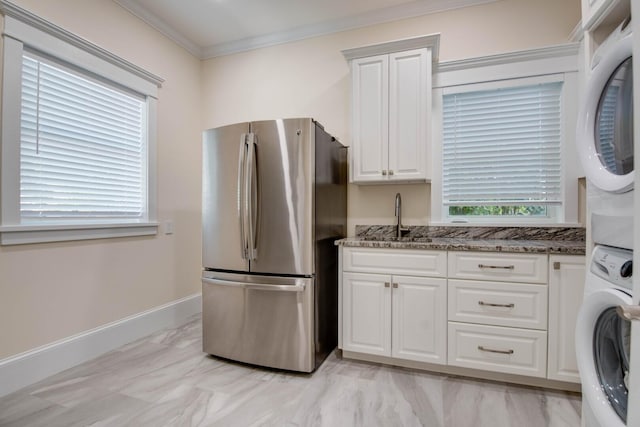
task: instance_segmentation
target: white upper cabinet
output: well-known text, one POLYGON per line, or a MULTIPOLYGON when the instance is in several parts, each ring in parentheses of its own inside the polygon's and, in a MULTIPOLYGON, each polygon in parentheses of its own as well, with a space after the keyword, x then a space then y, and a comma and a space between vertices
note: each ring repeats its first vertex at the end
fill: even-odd
POLYGON ((419 49, 389 55, 389 117, 388 180, 415 181, 425 181, 430 178, 429 173, 427 153, 427 124, 429 120, 428 103, 430 103, 431 83, 431 52, 427 49, 419 49))
POLYGON ((358 184, 373 184, 403 182, 426 182, 430 180, 429 145, 432 63, 439 36, 422 37, 343 51, 344 56, 351 61, 352 87, 352 115, 351 182, 358 184))
POLYGON ((352 156, 352 181, 379 181, 382 177, 382 172, 388 170, 388 153, 389 129, 388 122, 389 100, 389 55, 380 55, 372 57, 357 59, 352 62, 352 83, 353 87, 352 102, 353 113, 352 126, 353 137, 352 156), (366 140, 366 144, 361 143, 366 140))

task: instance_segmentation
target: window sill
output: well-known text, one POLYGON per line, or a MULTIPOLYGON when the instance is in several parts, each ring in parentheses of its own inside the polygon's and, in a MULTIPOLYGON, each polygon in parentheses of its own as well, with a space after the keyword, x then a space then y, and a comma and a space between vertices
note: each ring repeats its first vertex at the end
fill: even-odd
POLYGON ((501 222, 495 221, 457 222, 435 221, 437 222, 430 222, 428 226, 441 226, 454 227, 458 226, 463 227, 538 227, 542 228, 553 227, 569 227, 584 228, 584 224, 575 222, 567 223, 550 221, 546 222, 541 221, 539 222, 532 221, 528 222, 511 222, 505 221, 501 222))
POLYGON ((13 245, 83 240, 126 237, 157 235, 158 227, 158 223, 150 222, 148 223, 107 223, 76 225, 32 225, 4 226, 0 227, 0 245, 13 245))

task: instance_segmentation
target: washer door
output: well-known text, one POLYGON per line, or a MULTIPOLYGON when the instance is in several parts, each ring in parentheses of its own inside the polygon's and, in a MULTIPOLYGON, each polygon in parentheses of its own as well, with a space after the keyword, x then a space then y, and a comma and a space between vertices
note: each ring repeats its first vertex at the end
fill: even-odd
POLYGON ((579 312, 576 330, 576 352, 582 385, 583 396, 600 425, 611 427, 622 427, 626 425, 629 363, 630 322, 617 317, 615 309, 619 304, 632 304, 632 298, 624 292, 616 289, 603 289, 587 296, 579 312))
POLYGON ((577 147, 586 175, 594 185, 606 191, 620 193, 633 189, 634 171, 633 122, 632 33, 628 33, 615 43, 595 67, 588 84, 587 94, 577 124, 577 147))

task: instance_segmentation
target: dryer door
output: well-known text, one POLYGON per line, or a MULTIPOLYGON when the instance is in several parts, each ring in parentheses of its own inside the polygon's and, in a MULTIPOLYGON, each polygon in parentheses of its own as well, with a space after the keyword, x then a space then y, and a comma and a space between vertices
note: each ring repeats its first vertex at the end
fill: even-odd
POLYGON ((611 427, 622 427, 626 426, 629 364, 630 322, 619 318, 614 309, 621 304, 631 304, 631 296, 620 290, 611 288, 597 291, 587 295, 579 313, 576 330, 576 350, 583 392, 583 396, 600 425, 611 427))
POLYGON ((585 173, 592 183, 603 190, 618 193, 629 191, 633 188, 634 170, 633 120, 632 39, 630 32, 608 48, 601 60, 595 67, 589 81, 587 94, 580 114, 578 118, 577 143, 585 173))

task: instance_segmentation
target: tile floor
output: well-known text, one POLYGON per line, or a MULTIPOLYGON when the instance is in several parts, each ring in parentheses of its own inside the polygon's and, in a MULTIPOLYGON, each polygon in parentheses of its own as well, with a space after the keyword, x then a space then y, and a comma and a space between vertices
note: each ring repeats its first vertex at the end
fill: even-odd
POLYGON ((201 352, 201 319, 197 317, 182 327, 154 334, 0 399, 0 426, 137 426, 315 426, 348 427, 352 426, 507 427, 580 426, 580 395, 448 376, 381 365, 340 359, 334 353, 313 375, 295 374, 251 367, 207 356, 201 352))

